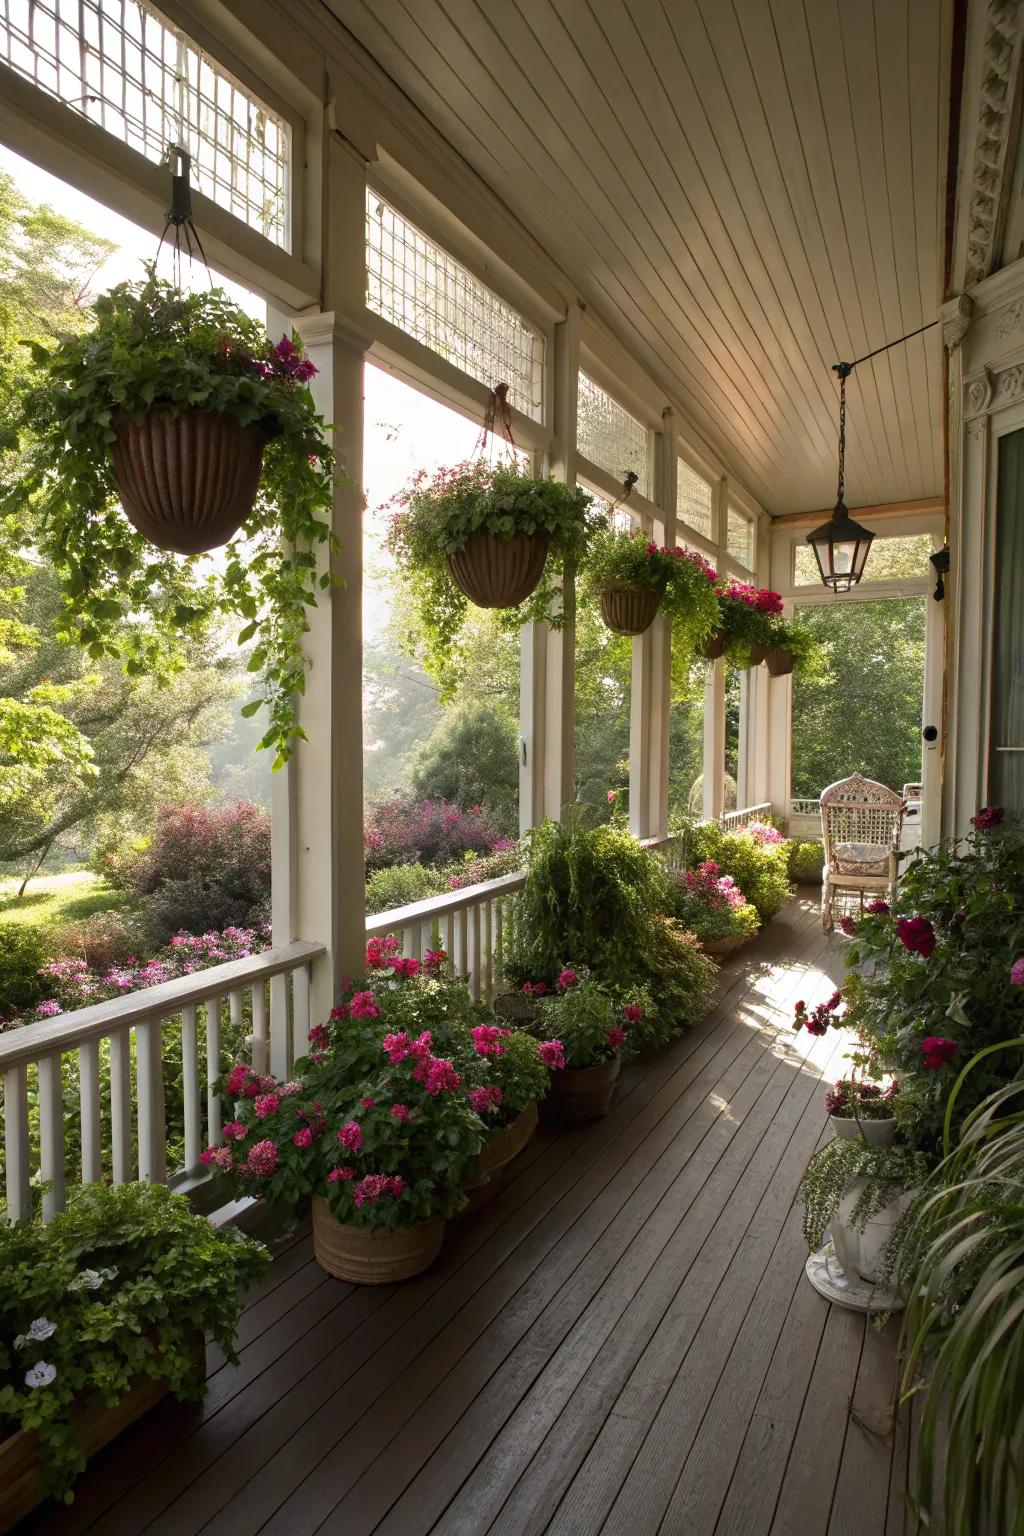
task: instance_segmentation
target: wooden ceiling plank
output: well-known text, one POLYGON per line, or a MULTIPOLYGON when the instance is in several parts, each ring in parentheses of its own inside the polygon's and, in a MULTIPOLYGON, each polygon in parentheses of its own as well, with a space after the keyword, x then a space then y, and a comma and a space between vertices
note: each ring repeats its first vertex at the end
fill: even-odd
MULTIPOLYGON (((943 67, 943 45, 948 39, 936 19, 934 0, 909 0, 909 82, 911 177, 915 192, 915 223, 917 234, 918 279, 922 296, 922 323, 936 317, 944 297, 944 224, 946 193, 945 136, 949 83, 943 67)), ((941 326, 917 343, 924 349, 929 399, 931 470, 933 486, 942 487, 944 480, 942 357, 941 326)))

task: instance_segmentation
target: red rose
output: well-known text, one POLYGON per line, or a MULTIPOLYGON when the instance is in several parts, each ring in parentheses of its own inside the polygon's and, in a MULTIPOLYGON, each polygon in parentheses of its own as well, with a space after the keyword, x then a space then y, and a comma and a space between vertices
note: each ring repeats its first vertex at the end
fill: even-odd
POLYGON ((922 1054, 922 1064, 926 1070, 936 1070, 940 1069, 955 1056, 959 1049, 958 1042, 940 1037, 928 1036, 919 1043, 922 1054))
POLYGON ((936 947, 936 936, 931 923, 923 917, 916 916, 912 918, 898 918, 896 926, 898 937, 908 951, 919 954, 924 958, 928 958, 936 947))

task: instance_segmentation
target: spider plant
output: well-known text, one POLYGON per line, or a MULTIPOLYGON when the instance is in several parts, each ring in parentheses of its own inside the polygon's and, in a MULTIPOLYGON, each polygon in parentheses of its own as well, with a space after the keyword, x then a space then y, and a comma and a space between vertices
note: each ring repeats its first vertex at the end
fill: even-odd
MULTIPOLYGON (((955 1149, 948 1144, 951 1113, 947 1115, 945 1157, 932 1174, 896 1236, 895 1264, 906 1297, 904 1395, 923 1394, 916 1474, 916 1504, 923 1524, 941 1528, 950 1536, 974 1536, 983 1531, 1024 1536, 1024 1080, 1018 1077, 990 1094, 965 1120, 955 1149), (945 1458, 940 1484, 934 1476, 945 1458)), ((1024 1044, 1020 1039, 979 1052, 961 1073, 950 1100, 949 1110, 970 1070, 984 1055, 1024 1044)))

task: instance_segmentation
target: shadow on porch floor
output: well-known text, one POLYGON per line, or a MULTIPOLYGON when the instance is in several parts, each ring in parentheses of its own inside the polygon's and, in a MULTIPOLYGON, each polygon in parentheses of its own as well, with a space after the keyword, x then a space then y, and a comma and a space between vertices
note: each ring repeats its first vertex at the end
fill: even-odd
POLYGON ((663 1055, 625 1072, 612 1114, 592 1127, 537 1136, 497 1201, 451 1228, 442 1259, 431 1273, 400 1288, 358 1289, 324 1276, 303 1233, 280 1255, 242 1318, 239 1369, 210 1358, 210 1394, 200 1407, 165 1404, 91 1464, 72 1506, 22 1527, 49 1535, 302 1536, 318 1531, 345 1536, 511 1536, 547 1532, 563 1536, 746 1536, 901 1533, 908 1448, 904 1423, 891 1432, 894 1325, 881 1337, 860 1316, 829 1307, 803 1279, 804 1247, 793 1196, 808 1157, 826 1130, 821 1077, 839 1071, 843 1041, 792 1035, 792 1002, 823 996, 842 975, 841 939, 822 936, 815 906, 797 901, 722 970, 719 1005, 702 1026, 663 1055))

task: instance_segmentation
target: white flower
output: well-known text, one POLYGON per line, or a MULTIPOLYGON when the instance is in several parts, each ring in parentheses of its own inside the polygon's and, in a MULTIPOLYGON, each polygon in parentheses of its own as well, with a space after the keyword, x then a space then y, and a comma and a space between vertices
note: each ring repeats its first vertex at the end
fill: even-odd
POLYGON ((56 1331, 58 1325, 44 1317, 36 1319, 31 1323, 26 1336, 31 1342, 41 1342, 50 1338, 56 1331))
POLYGON ((104 1280, 98 1271, 91 1269, 85 1269, 70 1282, 68 1289, 72 1291, 89 1290, 93 1291, 99 1289, 104 1280))
POLYGON ((57 1371, 55 1366, 44 1361, 40 1360, 25 1373, 25 1382, 27 1386, 33 1389, 50 1385, 56 1379, 57 1371))

